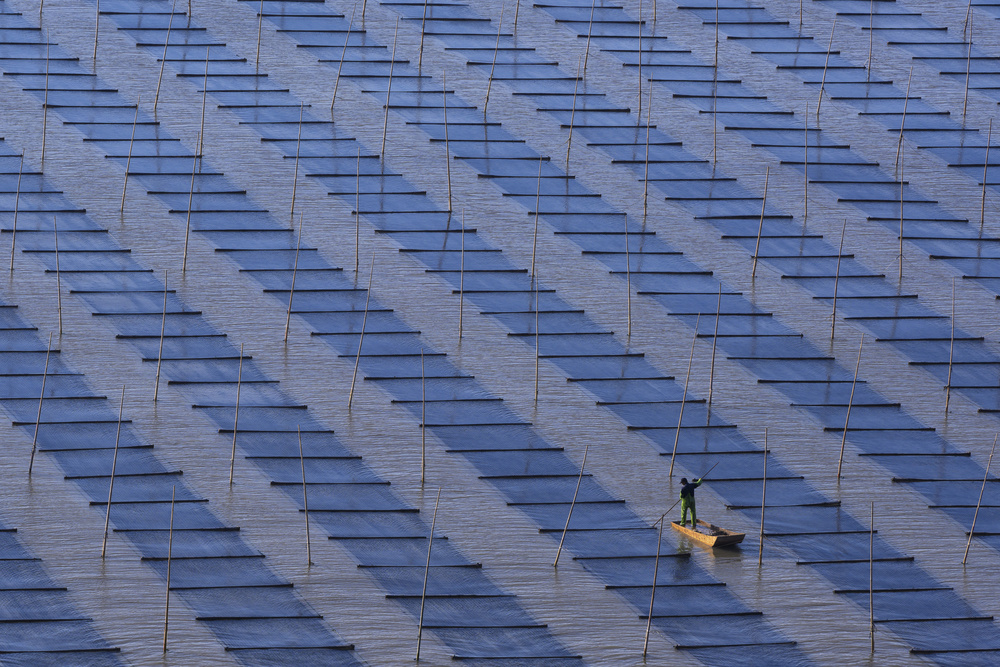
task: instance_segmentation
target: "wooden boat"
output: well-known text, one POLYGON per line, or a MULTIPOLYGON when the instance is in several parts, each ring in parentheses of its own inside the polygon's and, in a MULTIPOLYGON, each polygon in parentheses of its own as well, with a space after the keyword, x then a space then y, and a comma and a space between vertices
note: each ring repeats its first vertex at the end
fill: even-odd
POLYGON ((699 520, 698 525, 704 532, 694 530, 676 521, 670 522, 673 528, 690 539, 709 547, 722 547, 736 545, 743 541, 745 534, 731 531, 709 523, 699 520))

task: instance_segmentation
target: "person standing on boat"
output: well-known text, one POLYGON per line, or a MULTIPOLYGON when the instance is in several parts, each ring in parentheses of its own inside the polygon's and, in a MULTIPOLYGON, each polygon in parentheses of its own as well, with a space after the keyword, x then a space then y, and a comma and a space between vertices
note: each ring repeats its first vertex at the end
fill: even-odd
POLYGON ((682 487, 680 493, 680 497, 682 516, 680 524, 682 527, 686 524, 687 516, 690 509, 691 523, 693 529, 697 530, 697 522, 695 496, 695 489, 702 484, 701 479, 696 479, 689 483, 687 478, 681 478, 682 487))

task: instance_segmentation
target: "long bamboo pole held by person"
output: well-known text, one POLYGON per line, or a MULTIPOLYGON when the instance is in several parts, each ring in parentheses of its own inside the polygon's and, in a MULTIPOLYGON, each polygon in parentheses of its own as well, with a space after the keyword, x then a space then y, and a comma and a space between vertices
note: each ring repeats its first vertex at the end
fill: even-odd
POLYGON ((716 357, 717 345, 720 321, 722 297, 722 283, 720 280, 714 330, 712 351, 710 369, 710 381, 707 402, 707 415, 706 419, 710 420, 714 386, 714 372, 716 357))
POLYGON ((675 435, 671 457, 671 461, 669 470, 668 477, 672 477, 672 472, 674 468, 675 460, 682 424, 692 366, 695 346, 697 340, 700 321, 700 313, 696 321, 696 325, 692 341, 684 387, 675 435))
POLYGON ((653 579, 651 588, 650 603, 645 634, 643 650, 643 659, 647 656, 649 638, 653 613, 658 576, 658 569, 662 540, 662 536, 666 513, 664 513, 658 521, 659 525, 656 554, 654 562, 654 566, 653 579))
POLYGON ((973 539, 979 511, 993 457, 996 447, 998 438, 1000 434, 995 437, 985 471, 982 485, 972 523, 969 533, 967 544, 962 562, 963 566, 966 564, 972 539, 973 539))

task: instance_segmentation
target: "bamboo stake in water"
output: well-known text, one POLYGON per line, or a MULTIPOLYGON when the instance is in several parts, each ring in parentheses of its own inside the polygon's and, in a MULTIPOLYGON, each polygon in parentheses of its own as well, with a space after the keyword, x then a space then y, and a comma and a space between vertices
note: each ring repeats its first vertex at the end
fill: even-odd
POLYGON ((346 52, 352 31, 356 8, 356 2, 355 2, 352 13, 341 56, 331 102, 330 111, 332 117, 341 75, 344 62, 346 56, 346 52))
POLYGON ((589 443, 585 448, 585 452, 578 479, 567 517, 559 544, 553 566, 557 568, 563 546, 580 488, 589 450, 589 443))
MULTIPOLYGON (((894 175, 900 168, 900 163, 902 154, 903 134, 908 108, 908 103, 910 96, 910 88, 912 81, 912 77, 913 67, 911 66, 908 82, 906 96, 904 99, 904 105, 901 119, 901 123, 897 141, 897 151, 895 159, 894 175)), ((902 175, 900 174, 900 180, 902 180, 902 175)))
POLYGON ((96 4, 95 19, 94 50, 93 48, 93 58, 96 68, 96 62, 98 50, 99 29, 100 7, 100 0, 97 0, 96 4))
POLYGON ((422 72, 422 58, 424 41, 425 31, 426 16, 428 4, 428 0, 424 0, 421 24, 421 30, 418 57, 418 74, 422 72))
POLYGON ((14 211, 12 239, 11 247, 10 268, 10 272, 13 273, 14 267, 15 245, 17 229, 17 223, 19 208, 19 200, 21 188, 21 183, 23 171, 24 153, 23 148, 20 157, 18 176, 16 188, 14 211))
POLYGON ((289 329, 290 327, 290 316, 292 309, 292 305, 297 275, 297 268, 301 244, 302 219, 303 217, 300 212, 300 218, 296 246, 296 250, 294 258, 288 305, 286 315, 286 321, 283 342, 287 343, 289 329))
POLYGON ((831 326, 831 343, 835 336, 835 331, 837 307, 837 303, 839 288, 839 281, 841 262, 843 254, 843 248, 846 231, 847 218, 845 218, 842 230, 838 254, 833 293, 833 308, 831 326))
POLYGON ((875 633, 876 629, 874 619, 874 601, 873 594, 874 588, 873 584, 874 576, 874 502, 871 502, 870 546, 869 553, 869 606, 870 614, 869 618, 870 630, 870 649, 873 655, 875 651, 875 633))
POLYGON ((992 117, 989 121, 988 137, 986 147, 984 163, 981 204, 981 217, 980 236, 982 233, 984 228, 985 218, 985 202, 988 174, 989 157, 992 131, 992 117))
POLYGON ((360 241, 360 200, 361 188, 360 184, 361 170, 361 147, 358 143, 357 166, 356 185, 355 220, 355 279, 356 281, 359 271, 360 241))
MULTIPOLYGON (((499 19, 495 46, 485 99, 483 106, 483 112, 484 120, 487 114, 487 110, 495 68, 501 36, 503 15, 505 5, 502 5, 499 19)), ((486 132, 485 125, 484 127, 484 133, 486 132)))
POLYGON ((380 159, 384 166, 385 158, 385 146, 386 140, 388 119, 391 102, 391 91, 393 79, 396 50, 398 35, 399 18, 397 17, 393 42, 393 45, 387 89, 387 94, 385 106, 383 132, 380 153, 380 159))
POLYGON ((307 485, 304 464, 304 457, 300 426, 297 426, 297 432, 300 457, 300 466, 302 478, 303 501, 305 518, 307 557, 307 565, 313 565, 311 558, 311 541, 309 521, 309 516, 307 492, 307 485))
POLYGON ((637 50, 638 86, 638 107, 636 116, 637 120, 637 128, 641 121, 642 111, 643 76, 642 73, 642 43, 643 35, 642 31, 643 23, 642 15, 643 5, 643 1, 639 0, 639 13, 637 25, 637 35, 638 39, 637 50))
POLYGON ((425 481, 426 457, 426 381, 424 353, 423 347, 421 349, 421 449, 421 486, 425 481))
POLYGON ((46 384, 51 348, 51 343, 52 335, 50 332, 47 348, 40 393, 33 438, 32 447, 29 463, 28 475, 30 479, 33 468, 33 462, 37 448, 37 442, 46 384))
POLYGON ((294 168, 293 177, 293 185, 290 208, 290 220, 294 222, 294 212, 297 190, 298 173, 299 169, 301 141, 302 127, 302 123, 304 108, 304 103, 300 103, 300 113, 299 117, 294 168))
POLYGON ((631 312, 631 270, 628 223, 628 215, 624 215, 624 222, 625 258, 625 269, 627 284, 626 296, 627 316, 627 338, 630 339, 632 327, 631 312))
POLYGON ((164 68, 168 53, 168 48, 170 41, 170 37, 177 0, 173 0, 171 7, 170 17, 166 34, 161 62, 161 66, 159 70, 156 92, 154 98, 154 116, 156 115, 158 107, 158 101, 164 68))
POLYGON ((58 324, 58 332, 61 337, 63 331, 63 323, 61 303, 61 276, 57 226, 56 217, 53 215, 53 230, 57 289, 57 302, 58 324))
POLYGON ((172 488, 172 495, 171 500, 168 539, 167 570, 166 583, 166 592, 162 649, 165 654, 167 650, 168 624, 169 615, 170 589, 172 562, 172 545, 176 484, 172 488))
MULTIPOLYGON (((191 217, 193 205, 193 199, 195 180, 198 162, 199 154, 195 154, 192 159, 192 168, 189 192, 189 197, 186 220, 186 226, 182 264, 182 274, 186 272, 186 264, 188 252, 188 247, 191 222, 191 217)), ((198 144, 201 145, 201 138, 199 134, 198 144)))
POLYGON ((662 536, 666 513, 660 517, 659 524, 657 547, 654 563, 654 567, 653 580, 651 588, 651 592, 649 612, 647 618, 647 624, 644 641, 643 652, 643 658, 646 658, 648 649, 648 643, 651 627, 656 590, 658 578, 658 569, 662 540, 662 536))
POLYGON ((141 94, 137 98, 136 108, 131 133, 129 147, 122 192, 120 211, 124 212, 124 207, 131 159, 133 150, 134 140, 138 116, 139 115, 141 100, 141 94))
POLYGON ((679 414, 674 440, 668 477, 672 477, 679 440, 684 412, 685 408, 691 371, 700 322, 700 313, 697 319, 690 352, 689 360, 679 414))
POLYGON ((903 276, 903 267, 904 255, 903 251, 904 231, 904 170, 905 166, 904 162, 905 158, 904 151, 903 136, 910 95, 910 87, 912 80, 913 66, 911 65, 906 93, 897 144, 897 152, 896 161, 898 169, 900 186, 899 191, 899 254, 898 278, 901 289, 903 276))
POLYGON ((125 385, 123 384, 122 388, 116 435, 109 489, 101 553, 101 559, 105 560, 107 538, 109 530, 110 513, 111 509, 113 490, 116 474, 117 459, 119 450, 120 439, 125 393, 125 385))
POLYGON ((437 494, 431 528, 428 543, 428 547, 422 589, 420 610, 418 626, 417 648, 415 661, 419 663, 422 639, 422 635, 425 603, 431 558, 431 553, 441 492, 440 486, 437 494))
POLYGON ((348 408, 350 409, 352 404, 355 385, 361 354, 364 339, 370 300, 372 280, 374 271, 375 250, 373 247, 368 286, 366 293, 365 309, 362 324, 357 352, 356 359, 349 396, 348 408))
POLYGON ((951 325, 950 347, 949 352, 948 373, 946 385, 946 392, 945 415, 947 416, 949 410, 953 363, 955 340, 955 312, 956 290, 956 279, 953 277, 952 286, 951 325))
POLYGON ((766 426, 764 432, 764 445, 762 489, 761 516, 759 536, 758 568, 762 567, 762 555, 764 539, 764 519, 766 503, 767 462, 768 446, 768 431, 766 426))
POLYGON ((259 73, 259 67, 260 53, 262 29, 263 13, 264 6, 263 5, 263 0, 261 0, 258 15, 258 24, 255 59, 255 73, 259 73))
POLYGON ((902 289, 904 250, 904 164, 905 156, 902 151, 902 144, 900 144, 900 176, 899 180, 900 184, 899 193, 899 225, 898 254, 899 258, 898 267, 898 278, 900 291, 902 289))
POLYGON ((874 0, 870 0, 870 12, 869 19, 870 17, 869 30, 869 43, 868 56, 866 70, 866 82, 870 82, 870 77, 872 65, 873 40, 874 30, 874 21, 873 17, 874 13, 874 0))
POLYGON ((515 11, 514 23, 513 28, 513 34, 516 39, 519 13, 520 0, 516 0, 515 11))
POLYGON ((232 444, 231 461, 229 481, 230 488, 233 484, 235 459, 238 430, 238 422, 241 393, 242 375, 242 371, 244 355, 244 344, 241 342, 238 372, 237 391, 234 416, 233 439, 232 444))
POLYGON ((765 213, 768 190, 769 176, 769 165, 766 169, 764 191, 760 218, 758 231, 753 258, 752 271, 752 280, 755 280, 756 269, 759 253, 759 249, 765 213))
POLYGON ((596 7, 596 0, 592 0, 592 5, 589 22, 587 39, 583 66, 584 74, 586 74, 589 57, 590 43, 591 43, 594 15, 596 7))
POLYGON ((717 163, 717 138, 718 134, 717 121, 718 69, 719 37, 719 1, 716 0, 715 7, 715 25, 714 48, 712 97, 713 148, 713 171, 717 163))
POLYGON ((535 351, 534 396, 534 402, 537 407, 539 391, 539 370, 540 348, 539 313, 539 298, 538 279, 537 275, 533 275, 532 279, 534 283, 535 300, 534 298, 535 314, 535 351))
POLYGON ((829 61, 832 50, 835 29, 837 22, 837 18, 835 17, 832 25, 828 48, 826 55, 816 111, 816 124, 818 129, 820 125, 820 109, 823 98, 823 94, 825 89, 825 82, 827 74, 829 61))
POLYGON ((643 226, 645 227, 648 211, 649 154, 651 121, 651 108, 652 86, 651 82, 648 90, 647 109, 647 122, 645 142, 644 174, 643 181, 644 188, 643 199, 643 226))
MULTIPOLYGON (((46 40, 46 54, 45 69, 44 86, 43 109, 43 121, 41 143, 41 162, 44 167, 44 161, 46 149, 47 125, 48 94, 49 90, 50 50, 50 43, 46 40)), ((95 46, 95 58, 96 56, 96 44, 95 46)))
POLYGON ((566 171, 568 176, 570 169, 570 156, 575 120, 575 114, 577 102, 577 95, 580 78, 580 71, 581 63, 578 62, 578 70, 574 88, 574 92, 573 97, 568 140, 567 144, 566 163, 566 171))
POLYGON ((842 440, 839 457, 837 475, 838 480, 842 477, 841 473, 844 453, 846 444, 846 440, 853 403, 857 380, 861 362, 864 337, 863 333, 859 345, 858 357, 855 371, 852 382, 850 395, 845 420, 845 424, 843 429, 842 440))
POLYGON ((971 544, 974 534, 981 503, 989 473, 999 434, 995 438, 984 474, 983 481, 972 523, 969 533, 968 539, 962 562, 963 566, 966 564, 971 544))
POLYGON ((168 274, 166 269, 164 275, 163 306, 161 320, 161 329, 159 343, 159 349, 157 359, 157 366, 154 387, 154 394, 153 401, 156 402, 158 398, 158 392, 160 373, 162 361, 165 332, 165 325, 167 310, 167 305, 168 291, 167 284, 168 274))
POLYGON ((719 288, 717 306, 713 338, 713 343, 710 370, 710 381, 707 402, 707 420, 710 420, 712 402, 714 386, 714 372, 719 328, 721 312, 722 294, 722 284, 720 280, 719 288))
POLYGON ((447 108, 447 99, 446 72, 442 71, 442 89, 443 91, 442 104, 444 120, 444 129, 446 153, 446 169, 448 193, 448 213, 453 212, 452 197, 452 186, 450 165, 451 163, 449 130, 447 108))
POLYGON ((531 274, 533 278, 535 275, 535 265, 538 231, 540 193, 540 187, 542 167, 543 158, 539 154, 538 173, 536 183, 536 193, 535 206, 534 225, 532 249, 531 274))
POLYGON ((965 82, 965 89, 963 107, 963 125, 964 127, 966 117, 968 98, 971 70, 971 53, 973 46, 974 15, 970 13, 968 22, 969 34, 968 43, 967 62, 965 82))
POLYGON ((460 268, 460 290, 459 288, 460 298, 459 325, 459 340, 461 341, 463 333, 464 297, 464 276, 465 254, 465 211, 464 208, 462 212, 461 233, 460 268))
POLYGON ((809 180, 808 176, 809 160, 809 154, 808 150, 809 146, 808 109, 808 103, 806 103, 804 117, 804 160, 803 164, 804 168, 804 192, 803 203, 804 207, 803 216, 803 232, 807 226, 808 216, 808 190, 809 180))
POLYGON ((719 2, 716 0, 715 13, 715 31, 712 92, 712 116, 713 138, 713 174, 717 163, 717 140, 718 134, 717 119, 718 79, 719 27, 719 2))
POLYGON ((208 81, 211 45, 206 48, 205 71, 203 85, 203 97, 201 113, 201 119, 199 135, 198 153, 203 159, 204 147, 204 139, 205 117, 207 103, 208 81))

